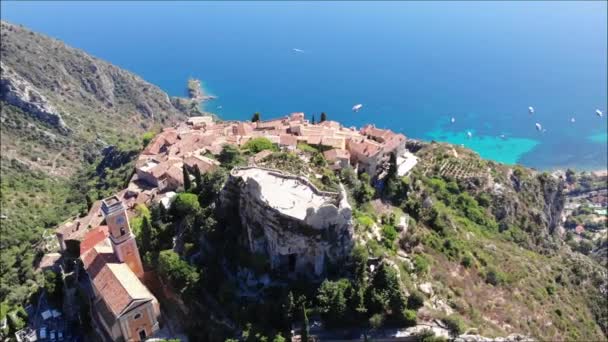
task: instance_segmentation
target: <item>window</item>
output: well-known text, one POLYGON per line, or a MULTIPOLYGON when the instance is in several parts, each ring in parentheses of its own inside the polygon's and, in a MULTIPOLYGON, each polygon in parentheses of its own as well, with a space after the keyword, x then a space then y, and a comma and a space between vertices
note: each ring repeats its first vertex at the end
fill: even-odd
POLYGON ((146 334, 145 330, 141 330, 140 329, 139 334, 140 341, 144 341, 146 338, 146 334))
POLYGON ((124 236, 126 233, 125 229, 126 228, 122 227, 121 226, 120 231, 121 236, 124 236))
POLYGON ((294 272, 296 268, 296 255, 295 253, 293 254, 289 254, 288 261, 288 266, 289 272, 294 272))
POLYGON ((136 313, 138 314, 135 314, 133 318, 136 320, 140 318, 141 318, 141 314, 140 313, 136 313))

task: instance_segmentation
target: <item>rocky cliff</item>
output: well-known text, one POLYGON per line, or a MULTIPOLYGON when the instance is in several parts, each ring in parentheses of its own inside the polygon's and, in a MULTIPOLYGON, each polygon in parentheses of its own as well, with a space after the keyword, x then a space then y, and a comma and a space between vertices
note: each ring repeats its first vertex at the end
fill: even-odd
POLYGON ((337 264, 349 257, 352 246, 353 227, 351 207, 348 203, 344 189, 341 194, 319 191, 305 179, 278 172, 254 168, 233 170, 220 196, 220 202, 224 212, 238 212, 243 230, 244 240, 250 252, 265 255, 269 261, 270 268, 286 274, 295 273, 311 278, 323 275, 326 271, 326 264, 337 264), (303 204, 299 214, 292 208, 280 207, 286 197, 294 197, 293 206, 298 206, 297 200, 299 195, 306 199, 313 196, 324 196, 325 202, 315 204, 303 204), (269 189, 261 189, 265 186, 272 186, 268 181, 261 178, 274 178, 286 191, 282 194, 277 194, 282 200, 273 200, 268 194, 269 189), (287 194, 287 188, 299 188, 293 196, 287 194))
MULTIPOLYGON (((0 302, 8 298, 13 303, 20 303, 36 287, 31 270, 35 253, 45 245, 39 243, 43 228, 50 228, 66 217, 76 214, 85 204, 83 194, 69 193, 74 175, 101 155, 104 148, 112 145, 136 150, 141 147, 141 133, 159 126, 170 125, 186 116, 172 105, 167 94, 156 86, 131 73, 69 46, 60 41, 31 31, 23 27, 1 21, 0 26, 0 111, 1 199, 2 221, 0 235, 0 247, 4 253, 1 267, 0 302)), ((108 167, 103 170, 103 176, 113 180, 112 186, 124 185, 108 167)))
POLYGON ((63 120, 61 116, 57 111, 49 102, 34 86, 22 78, 13 71, 0 62, 0 99, 23 110, 25 112, 31 114, 34 118, 47 123, 56 128, 63 133, 68 133, 70 130, 63 120))

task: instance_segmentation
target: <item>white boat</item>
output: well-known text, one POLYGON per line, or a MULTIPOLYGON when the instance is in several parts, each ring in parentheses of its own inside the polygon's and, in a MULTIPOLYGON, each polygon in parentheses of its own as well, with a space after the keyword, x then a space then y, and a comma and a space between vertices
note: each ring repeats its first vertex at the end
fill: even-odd
POLYGON ((534 107, 530 106, 528 108, 529 114, 534 114, 535 112, 535 111, 534 107))
POLYGON ((467 134, 467 138, 471 139, 472 137, 472 132, 468 131, 467 134))
POLYGON ((451 123, 455 123, 456 120, 455 117, 452 117, 451 119, 451 123))
POLYGON ((595 110, 597 116, 602 117, 603 117, 603 112, 601 110, 597 109, 596 108, 596 112, 595 110))
POLYGON ((542 126, 540 123, 536 123, 535 125, 537 130, 539 131, 543 131, 542 126))
POLYGON ((363 106, 362 104, 357 104, 353 106, 352 109, 354 112, 358 112, 363 106))
POLYGON ((571 123, 575 123, 575 121, 576 121, 574 117, 573 116, 570 120, 571 123))

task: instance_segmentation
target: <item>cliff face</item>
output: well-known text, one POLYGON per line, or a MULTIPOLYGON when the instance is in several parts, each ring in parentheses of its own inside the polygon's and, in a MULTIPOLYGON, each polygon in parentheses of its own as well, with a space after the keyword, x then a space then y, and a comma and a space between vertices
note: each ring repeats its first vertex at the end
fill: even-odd
POLYGON ((32 168, 58 176, 69 176, 78 169, 85 154, 98 154, 105 145, 139 138, 140 134, 156 125, 167 125, 186 116, 174 107, 166 93, 133 74, 89 55, 80 50, 72 48, 59 41, 6 22, 1 22, 1 41, 0 56, 1 60, 0 97, 2 104, 2 127, 3 131, 2 148, 3 156, 18 160, 32 168), (53 136, 51 143, 43 138, 53 136), (36 131, 34 135, 30 133, 32 129, 36 131))
POLYGON ((170 103, 168 96, 162 90, 131 73, 70 47, 59 41, 6 22, 0 22, 0 105, 1 198, 2 220, 0 235, 0 247, 10 255, 20 255, 17 259, 6 258, 9 262, 1 267, 0 278, 8 280, 0 285, 0 301, 10 298, 17 303, 29 295, 29 289, 33 288, 31 267, 36 250, 29 248, 41 239, 42 228, 50 228, 66 217, 75 214, 84 203, 72 198, 85 195, 69 192, 74 175, 102 154, 104 148, 113 145, 136 149, 140 147, 141 134, 155 126, 169 125, 186 117, 170 103))
MULTIPOLYGON (((297 273, 310 278, 324 274, 328 263, 336 264, 348 257, 352 247, 353 226, 351 216, 351 209, 345 198, 345 193, 339 194, 325 193, 333 202, 307 208, 305 217, 297 218, 284 211, 263 195, 262 182, 254 177, 244 177, 233 171, 220 195, 220 202, 224 212, 238 212, 243 230, 243 240, 251 253, 263 254, 268 258, 270 268, 287 275, 297 273)), ((306 193, 305 186, 313 186, 293 176, 270 172, 266 176, 292 180, 302 185, 302 194, 306 193)))
POLYGON ((132 114, 137 115, 131 120, 140 122, 144 119, 152 119, 156 121, 166 120, 180 113, 171 103, 166 93, 135 75, 66 45, 59 41, 30 31, 22 27, 2 22, 1 27, 2 47, 0 51, 3 64, 49 99, 59 111, 75 116, 85 111, 112 117, 126 121, 132 114))
POLYGON ((71 130, 67 126, 58 112, 40 92, 32 85, 23 79, 10 69, 0 62, 0 99, 23 110, 25 112, 30 114, 35 118, 51 125, 63 133, 67 133, 71 130))

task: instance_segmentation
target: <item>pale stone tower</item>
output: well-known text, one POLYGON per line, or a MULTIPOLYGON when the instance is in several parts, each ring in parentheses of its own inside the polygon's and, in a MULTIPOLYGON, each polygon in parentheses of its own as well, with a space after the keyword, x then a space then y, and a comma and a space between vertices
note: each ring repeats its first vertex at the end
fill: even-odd
POLYGON ((126 211, 120 199, 116 196, 112 196, 102 200, 102 204, 101 208, 109 231, 110 237, 115 254, 120 261, 127 264, 137 277, 141 278, 143 275, 143 268, 135 238, 134 234, 132 233, 126 211))

